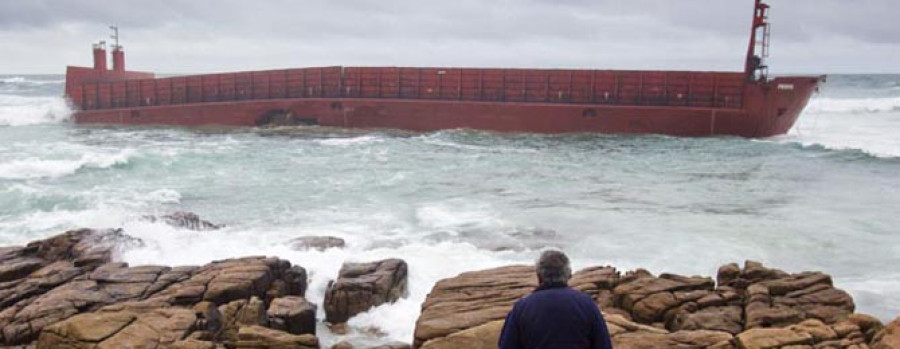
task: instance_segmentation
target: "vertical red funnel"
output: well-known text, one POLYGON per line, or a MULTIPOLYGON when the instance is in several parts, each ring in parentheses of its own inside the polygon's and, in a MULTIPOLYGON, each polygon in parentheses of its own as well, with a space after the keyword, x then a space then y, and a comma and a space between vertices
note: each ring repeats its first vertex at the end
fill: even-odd
POLYGON ((115 46, 112 52, 113 62, 113 71, 125 71, 125 64, 124 51, 121 46, 115 46))
POLYGON ((101 42, 93 45, 93 50, 94 66, 93 66, 95 70, 100 70, 104 71, 107 70, 107 59, 105 42, 101 42))

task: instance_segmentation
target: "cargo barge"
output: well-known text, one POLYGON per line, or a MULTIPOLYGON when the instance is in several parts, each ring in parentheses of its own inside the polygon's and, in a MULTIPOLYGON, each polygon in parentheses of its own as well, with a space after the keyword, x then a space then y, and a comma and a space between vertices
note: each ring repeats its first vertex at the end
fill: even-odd
POLYGON ((159 125, 192 126, 219 125, 227 126, 312 125, 351 128, 385 128, 418 131, 464 128, 505 132, 570 133, 588 132, 688 136, 730 135, 746 137, 766 137, 787 133, 825 76, 794 76, 770 78, 764 60, 768 55, 769 37, 768 4, 755 0, 750 40, 743 72, 527 69, 435 68, 391 67, 325 67, 239 72, 156 78, 153 73, 125 70, 124 50, 117 40, 112 46, 113 68, 107 69, 107 51, 104 41, 93 46, 94 67, 67 67, 65 93, 75 110, 74 122, 88 124, 159 125))

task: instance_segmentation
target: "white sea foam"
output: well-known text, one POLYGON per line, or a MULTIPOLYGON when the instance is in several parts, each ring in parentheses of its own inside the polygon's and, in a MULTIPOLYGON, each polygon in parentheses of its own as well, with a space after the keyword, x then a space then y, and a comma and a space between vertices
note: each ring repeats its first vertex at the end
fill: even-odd
MULTIPOLYGON (((465 243, 450 243, 430 244, 414 243, 388 248, 366 249, 368 237, 346 232, 329 232, 347 239, 347 247, 343 249, 331 249, 324 251, 297 251, 290 249, 286 241, 293 237, 307 234, 293 230, 279 229, 261 231, 256 229, 227 228, 212 235, 208 232, 193 232, 145 221, 131 221, 124 226, 128 234, 143 239, 145 247, 129 251, 122 256, 125 261, 133 265, 166 263, 171 265, 202 264, 219 259, 255 255, 279 256, 307 269, 310 279, 307 298, 315 302, 321 302, 327 289, 328 283, 336 277, 343 262, 366 262, 401 256, 409 264, 408 287, 409 293, 407 297, 395 303, 374 308, 350 319, 351 333, 347 336, 336 336, 326 333, 321 338, 324 343, 333 343, 344 339, 364 337, 357 329, 376 328, 386 333, 391 340, 407 342, 412 338, 415 322, 419 314, 421 305, 433 285, 441 279, 457 275, 462 272, 528 261, 534 256, 485 251, 465 243)), ((320 306, 318 317, 324 318, 324 310, 320 306)), ((357 230, 352 226, 346 226, 351 230, 357 230)), ((314 233, 330 233, 319 230, 314 233)))
POLYGON ((182 197, 180 193, 174 190, 170 189, 160 189, 151 192, 146 195, 146 199, 153 202, 170 204, 173 203, 179 203, 182 197))
POLYGON ((900 110, 900 97, 886 97, 882 98, 818 98, 811 100, 806 109, 806 113, 876 113, 900 110))
POLYGON ((43 238, 71 229, 86 228, 114 228, 121 227, 129 218, 131 214, 122 208, 100 204, 94 208, 82 210, 65 210, 39 211, 5 220, 0 215, 0 232, 23 232, 18 234, 0 234, 1 246, 25 244, 30 241, 43 238))
POLYGON ((462 227, 474 228, 479 227, 494 227, 503 226, 505 222, 489 214, 493 212, 487 204, 475 202, 465 202, 457 200, 452 202, 440 203, 426 205, 417 209, 415 215, 419 225, 423 227, 438 230, 447 230, 451 231, 455 228, 462 227))
POLYGON ((4 78, 0 79, 0 82, 5 83, 21 83, 25 82, 25 78, 20 76, 16 76, 18 77, 14 77, 4 78))
POLYGON ((58 123, 69 119, 72 113, 72 111, 65 99, 61 97, 31 97, 8 95, 0 95, 0 126, 16 126, 47 123, 58 123))
POLYGON ((343 147, 364 144, 375 143, 383 141, 383 138, 371 135, 367 135, 363 136, 346 138, 331 138, 327 139, 317 140, 318 143, 325 146, 339 146, 343 147))
POLYGON ((115 153, 110 154, 100 153, 88 153, 83 155, 77 159, 44 159, 33 157, 0 163, 0 178, 7 179, 57 178, 75 173, 81 169, 86 168, 108 168, 127 163, 136 152, 131 149, 126 149, 115 153))
POLYGON ((776 141, 801 144, 805 146, 817 145, 836 150, 859 150, 876 157, 900 157, 900 137, 895 136, 900 133, 900 97, 887 97, 883 98, 816 98, 812 100, 792 130, 787 135, 771 138, 776 141))
POLYGON ((30 79, 25 77, 19 76, 13 76, 15 77, 0 78, 0 83, 8 84, 12 84, 29 85, 27 84, 36 85, 62 84, 66 81, 64 80, 50 80, 30 79))

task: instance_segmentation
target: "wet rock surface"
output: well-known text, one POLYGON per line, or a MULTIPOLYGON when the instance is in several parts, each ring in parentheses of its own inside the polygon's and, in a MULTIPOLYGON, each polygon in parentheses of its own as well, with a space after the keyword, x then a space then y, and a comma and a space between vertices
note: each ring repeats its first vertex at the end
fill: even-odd
POLYGON ((389 259, 370 263, 345 263, 340 270, 337 280, 330 283, 325 295, 324 306, 327 321, 331 323, 342 323, 347 321, 350 317, 382 304, 394 302, 407 294, 407 265, 405 261, 398 259, 389 259))
MULTIPOLYGON (((317 305, 305 297, 308 285, 306 269, 279 258, 259 256, 228 259, 197 266, 131 266, 114 260, 120 250, 143 244, 120 230, 72 230, 28 245, 0 248, 0 348, 317 348, 321 345, 315 335, 317 305)), ((900 349, 900 318, 887 325, 870 316, 854 313, 854 303, 848 293, 834 287, 830 276, 819 272, 789 273, 748 261, 744 265, 730 264, 722 266, 715 277, 655 274, 643 269, 624 272, 608 265, 586 268, 574 273, 569 286, 589 295, 603 311, 616 348, 716 348, 720 349, 807 348, 900 349)), ((531 293, 538 285, 532 266, 509 266, 462 274, 436 283, 422 306, 411 347, 417 348, 495 348, 505 316, 515 301, 531 293)), ((407 264, 397 258, 368 263, 344 263, 337 279, 328 286, 323 304, 332 334, 348 333, 347 319, 378 305, 394 302, 407 293, 407 264)), ((378 348, 393 349, 410 347, 409 343, 390 343, 377 328, 353 330, 383 340, 378 348)), ((360 347, 353 343, 343 342, 334 347, 360 347)))
POLYGON ((267 315, 270 323, 270 327, 293 334, 316 334, 316 317, 317 305, 306 300, 305 298, 297 296, 285 296, 287 297, 277 298, 272 301, 267 311, 267 315))
MULTIPOLYGON (((252 326, 267 326, 272 322, 267 311, 274 304, 273 322, 306 316, 308 326, 309 309, 282 309, 277 306, 295 304, 306 293, 307 277, 305 269, 278 258, 256 257, 237 258, 213 262, 202 266, 132 266, 112 261, 117 249, 141 243, 118 230, 84 230, 71 231, 21 247, 10 247, 0 250, 3 280, 0 285, 0 345, 34 345, 38 348, 152 348, 161 347, 202 348, 220 345, 253 347, 255 341, 280 340, 302 346, 314 342, 306 338, 297 340, 288 333, 274 329, 260 337, 241 337, 242 328, 252 326)), ((294 330, 293 326, 285 326, 284 330, 294 330)))
POLYGON ((161 216, 145 216, 144 219, 151 222, 155 222, 159 221, 174 227, 198 231, 218 230, 219 229, 224 228, 224 225, 215 224, 200 218, 196 213, 180 211, 161 216))
MULTIPOLYGON (((722 266, 715 280, 709 277, 668 274, 655 275, 643 269, 622 273, 611 267, 592 267, 576 272, 569 282, 570 286, 591 296, 604 313, 615 348, 760 348, 870 348, 889 331, 875 319, 865 315, 853 313, 855 307, 849 294, 833 287, 830 276, 817 272, 789 273, 748 261, 743 267, 733 264, 722 266)), ((528 266, 514 266, 467 273, 437 282, 424 303, 416 325, 414 348, 489 348, 497 344, 487 339, 497 339, 504 318, 516 300, 532 292, 537 283, 533 268, 528 266)))
POLYGON ((288 243, 292 249, 300 251, 309 250, 313 249, 319 251, 325 251, 326 249, 337 248, 344 248, 346 244, 344 239, 331 236, 303 236, 288 241, 288 243))

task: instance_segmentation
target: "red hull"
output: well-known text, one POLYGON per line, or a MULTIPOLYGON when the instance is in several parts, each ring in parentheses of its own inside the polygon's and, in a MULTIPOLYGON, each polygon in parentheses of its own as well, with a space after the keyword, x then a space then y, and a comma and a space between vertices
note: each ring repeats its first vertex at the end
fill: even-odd
POLYGON ((649 133, 682 136, 730 135, 748 137, 766 137, 786 133, 793 125, 823 77, 787 77, 768 80, 762 59, 768 52, 768 5, 756 0, 745 72, 616 71, 582 70, 363 67, 334 67, 227 73, 156 79, 149 73, 125 71, 122 46, 114 45, 114 70, 106 70, 106 52, 103 43, 94 46, 94 68, 68 67, 66 93, 76 108, 75 121, 81 123, 197 126, 206 125, 245 126, 311 124, 336 127, 389 128, 423 131, 464 128, 511 132, 564 133, 590 132, 609 133, 649 133), (762 57, 756 54, 760 45, 762 57))
POLYGON ((746 137, 766 137, 786 133, 794 124, 821 79, 814 77, 778 78, 766 84, 749 84, 745 90, 744 107, 740 109, 731 108, 545 103, 407 99, 391 98, 291 98, 198 103, 76 111, 74 120, 79 123, 104 124, 197 126, 208 125, 237 126, 257 126, 266 123, 265 117, 278 113, 285 119, 280 122, 352 128, 387 128, 423 131, 464 128, 509 132, 560 133, 594 132, 603 133, 646 133, 682 136, 732 135, 746 137))

